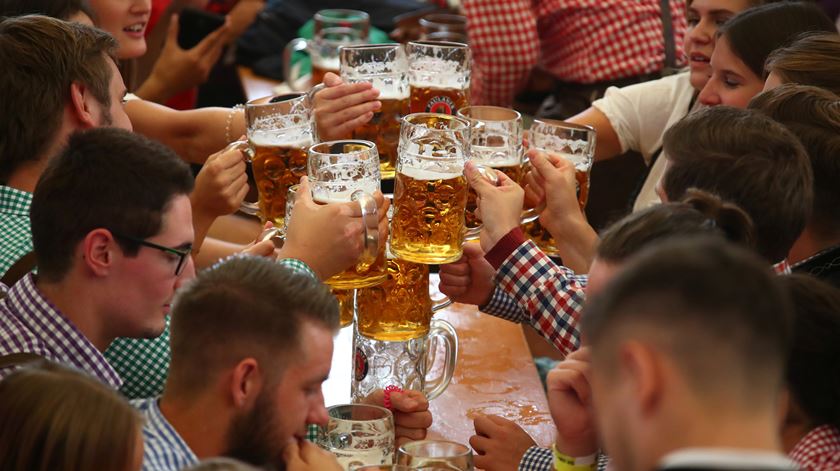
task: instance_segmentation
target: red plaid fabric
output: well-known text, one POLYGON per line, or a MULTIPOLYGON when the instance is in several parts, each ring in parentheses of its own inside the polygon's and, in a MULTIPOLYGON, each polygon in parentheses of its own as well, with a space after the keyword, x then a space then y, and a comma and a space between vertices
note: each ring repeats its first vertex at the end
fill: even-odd
POLYGON ((584 300, 584 291, 587 281, 587 276, 577 275, 566 267, 557 265, 531 241, 527 240, 516 248, 497 269, 496 280, 497 288, 488 304, 480 307, 480 311, 514 322, 530 324, 564 355, 578 349, 580 344, 580 333, 578 323, 584 300))
MULTIPOLYGON (((511 106, 516 92, 524 86, 531 70, 538 64, 561 81, 588 84, 650 74, 663 69, 665 53, 659 0, 463 0, 462 9, 468 20, 468 34, 473 55, 473 74, 471 86, 471 104, 511 106)), ((670 0, 678 64, 685 64, 682 41, 686 28, 685 13, 685 0, 670 0)))
POLYGON ((800 470, 809 471, 835 470, 840 468, 840 430, 830 425, 822 425, 812 430, 798 442, 789 454, 790 458, 798 464, 800 470))
POLYGON ((792 273, 791 267, 787 259, 783 259, 782 261, 772 265, 773 272, 777 275, 788 275, 792 273))

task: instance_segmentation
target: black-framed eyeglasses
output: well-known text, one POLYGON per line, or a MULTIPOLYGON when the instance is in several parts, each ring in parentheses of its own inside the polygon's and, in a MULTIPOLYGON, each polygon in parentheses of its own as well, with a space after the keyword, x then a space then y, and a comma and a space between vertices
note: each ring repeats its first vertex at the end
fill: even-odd
POLYGON ((180 276, 183 270, 186 265, 185 261, 192 251, 192 246, 190 246, 185 249, 179 249, 165 246, 153 243, 146 240, 126 235, 111 231, 114 236, 138 244, 178 256, 178 262, 175 271, 175 276, 180 276))

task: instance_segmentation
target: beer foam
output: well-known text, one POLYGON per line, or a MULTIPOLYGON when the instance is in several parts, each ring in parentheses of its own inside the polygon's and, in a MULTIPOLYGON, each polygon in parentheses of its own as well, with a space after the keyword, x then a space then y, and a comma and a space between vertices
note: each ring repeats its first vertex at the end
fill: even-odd
POLYGON ((397 172, 415 180, 429 181, 434 180, 444 180, 462 177, 464 173, 452 172, 452 169, 441 169, 441 172, 435 169, 425 168, 427 169, 407 168, 403 167, 397 172))
POLYGON ((324 57, 317 54, 311 54, 311 64, 320 68, 328 71, 332 71, 336 73, 340 70, 340 59, 337 57, 324 57))
POLYGON ((265 147, 270 147, 274 146, 278 147, 295 148, 308 149, 313 143, 312 139, 310 135, 303 135, 303 133, 278 133, 258 132, 250 135, 248 139, 254 146, 265 147))
POLYGON ((464 80, 460 80, 456 77, 440 77, 440 78, 421 80, 411 80, 409 85, 413 88, 421 88, 445 90, 446 89, 455 89, 459 90, 466 89, 469 84, 468 80, 465 85, 464 80))
POLYGON ((470 149, 470 159, 479 163, 493 167, 506 167, 517 166, 521 164, 521 158, 518 151, 512 154, 509 148, 505 147, 485 146, 472 145, 470 149))
POLYGON ((378 88, 375 83, 374 86, 375 88, 379 89, 380 93, 378 100, 395 100, 393 101, 407 100, 409 97, 409 93, 407 88, 378 88))

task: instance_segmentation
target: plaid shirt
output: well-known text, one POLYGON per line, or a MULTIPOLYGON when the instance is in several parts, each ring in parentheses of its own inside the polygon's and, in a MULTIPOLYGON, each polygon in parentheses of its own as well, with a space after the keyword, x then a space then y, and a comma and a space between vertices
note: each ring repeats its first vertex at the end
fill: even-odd
POLYGON ((788 456, 804 471, 812 471, 840 469, 840 429, 830 425, 822 425, 812 430, 796 444, 788 456))
MULTIPOLYGON (((663 69, 665 58, 664 37, 659 0, 463 0, 462 7, 466 19, 473 59, 471 103, 475 105, 511 106, 516 92, 524 86, 532 69, 538 64, 561 81, 588 84, 655 73, 663 69)), ((684 0, 670 0, 670 5, 678 66, 686 61, 681 46, 686 27, 684 0)))
POLYGON ((20 258, 33 250, 31 235, 29 213, 32 197, 31 193, 0 185, 0 276, 4 275, 20 258))
MULTIPOLYGON (((170 361, 170 317, 166 316, 166 328, 160 336, 151 339, 131 338, 119 338, 114 341, 105 352, 105 356, 125 381, 120 392, 129 399, 156 398, 162 393, 168 373, 170 361)), ((303 262, 299 260, 287 258, 278 262, 296 272, 301 272, 313 277, 317 278, 313 271, 303 262)))
MULTIPOLYGON (((98 350, 70 321, 45 298, 35 285, 34 276, 30 273, 9 289, 6 296, 0 303, 0 356, 15 353, 32 353, 53 361, 75 367, 90 374, 116 390, 122 383, 121 379, 98 350)), ((0 378, 9 374, 15 367, 0 369, 0 378)))
POLYGON ((497 269, 495 280, 497 286, 489 303, 480 307, 481 311, 513 322, 530 324, 564 355, 579 349, 580 335, 578 322, 585 298, 584 290, 588 279, 585 275, 577 275, 566 267, 557 265, 517 228, 503 238, 486 255, 487 260, 497 269))
POLYGON ((158 398, 131 401, 131 404, 139 410, 144 419, 143 429, 144 451, 142 471, 176 471, 198 463, 198 458, 183 439, 162 414, 159 407, 158 398))

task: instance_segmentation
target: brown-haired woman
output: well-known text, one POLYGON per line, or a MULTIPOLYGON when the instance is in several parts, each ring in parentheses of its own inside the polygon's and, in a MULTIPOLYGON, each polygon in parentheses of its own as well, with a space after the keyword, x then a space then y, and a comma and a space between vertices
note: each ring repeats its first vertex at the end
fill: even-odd
POLYGON ((765 69, 768 74, 765 82, 764 91, 768 90, 785 83, 791 83, 814 86, 828 90, 836 94, 840 94, 840 35, 827 33, 804 36, 788 46, 776 50, 770 54, 765 65, 765 69))
POLYGON ((132 471, 141 470, 143 449, 140 416, 126 401, 106 386, 81 372, 56 364, 44 361, 15 371, 0 383, 0 469, 7 471, 60 471, 93 470, 132 471))

